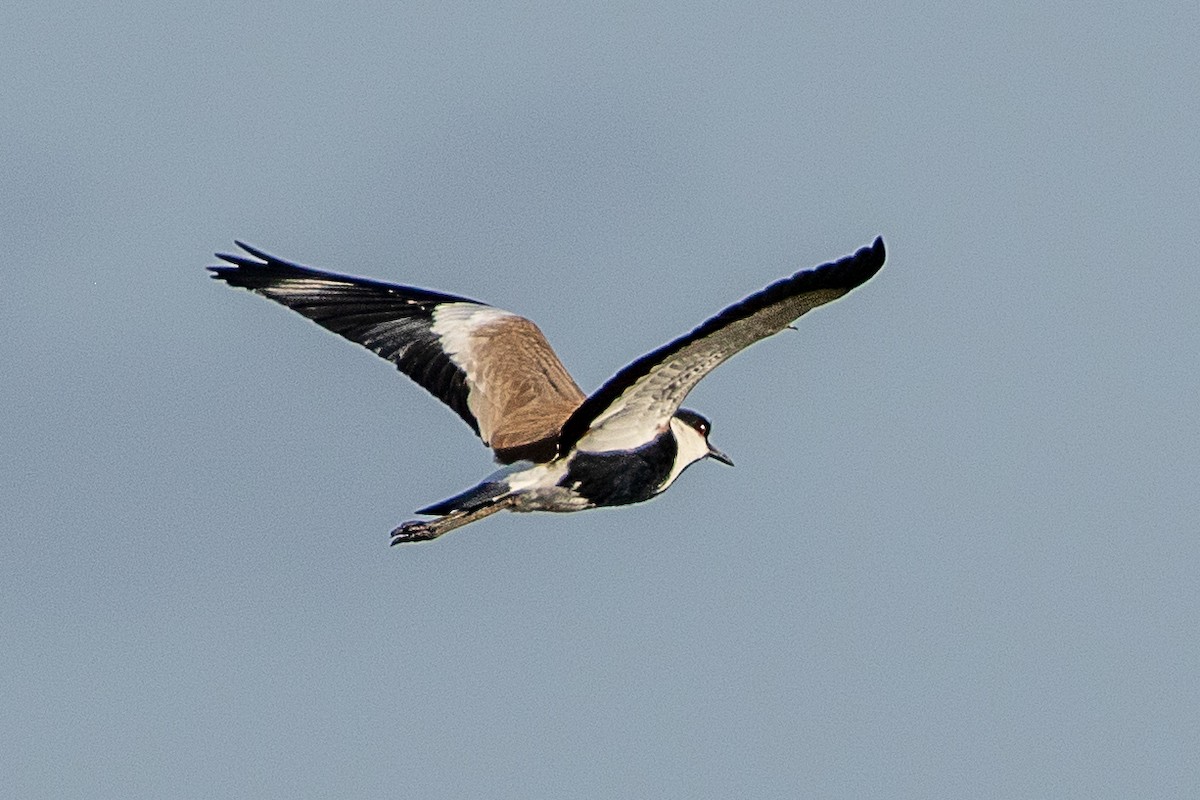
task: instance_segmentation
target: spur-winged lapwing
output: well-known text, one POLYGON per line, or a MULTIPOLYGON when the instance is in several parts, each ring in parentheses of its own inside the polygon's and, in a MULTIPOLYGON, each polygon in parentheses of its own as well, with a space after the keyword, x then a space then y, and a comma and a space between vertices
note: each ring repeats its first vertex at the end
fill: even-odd
POLYGON ((501 510, 565 512, 642 502, 666 490, 689 465, 707 457, 732 465, 730 459, 707 441, 712 426, 704 416, 679 406, 701 379, 728 358, 757 341, 781 331, 805 312, 838 298, 872 277, 886 260, 881 237, 848 257, 785 278, 729 307, 690 332, 629 364, 588 397, 569 375, 536 325, 521 316, 461 297, 301 267, 237 242, 248 255, 217 254, 227 264, 208 268, 231 286, 247 288, 289 307, 326 328, 381 355, 460 415, 505 466, 472 489, 418 511, 437 519, 408 521, 392 531, 392 544, 430 539, 501 510))

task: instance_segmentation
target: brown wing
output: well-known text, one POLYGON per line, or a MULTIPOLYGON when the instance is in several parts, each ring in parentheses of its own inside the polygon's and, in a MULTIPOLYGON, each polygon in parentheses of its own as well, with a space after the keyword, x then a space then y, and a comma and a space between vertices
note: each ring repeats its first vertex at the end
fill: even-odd
POLYGON ((554 458, 559 430, 586 397, 563 366, 538 327, 526 318, 494 308, 454 304, 435 311, 432 329, 440 338, 444 348, 454 362, 463 369, 470 392, 468 406, 478 422, 481 437, 495 450, 499 459, 506 464, 521 459, 544 461, 554 458))

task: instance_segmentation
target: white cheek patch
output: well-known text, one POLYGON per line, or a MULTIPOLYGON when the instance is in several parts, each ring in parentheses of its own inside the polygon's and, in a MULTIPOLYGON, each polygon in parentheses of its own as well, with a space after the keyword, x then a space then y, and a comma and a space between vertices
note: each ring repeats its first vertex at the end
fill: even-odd
POLYGON ((672 416, 670 424, 678 445, 678 452, 670 473, 659 489, 660 492, 669 487, 689 465, 707 456, 709 452, 708 443, 702 435, 689 425, 672 416))

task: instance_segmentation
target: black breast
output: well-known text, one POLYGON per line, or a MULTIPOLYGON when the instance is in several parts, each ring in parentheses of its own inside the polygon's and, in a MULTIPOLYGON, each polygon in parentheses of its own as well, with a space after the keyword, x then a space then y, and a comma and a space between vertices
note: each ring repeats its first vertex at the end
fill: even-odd
POLYGON ((650 499, 672 471, 678 447, 673 435, 666 433, 649 444, 634 450, 600 454, 580 452, 572 458, 568 472, 559 482, 559 486, 571 488, 597 506, 611 506, 637 503, 650 499))

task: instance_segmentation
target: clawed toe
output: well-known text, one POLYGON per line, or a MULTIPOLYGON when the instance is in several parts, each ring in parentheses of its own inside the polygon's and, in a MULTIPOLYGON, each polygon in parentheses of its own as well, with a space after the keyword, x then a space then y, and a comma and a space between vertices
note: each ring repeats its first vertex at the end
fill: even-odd
POLYGON ((390 535, 392 539, 391 546, 403 543, 429 540, 441 535, 430 523, 415 520, 404 523, 392 531, 390 535))

